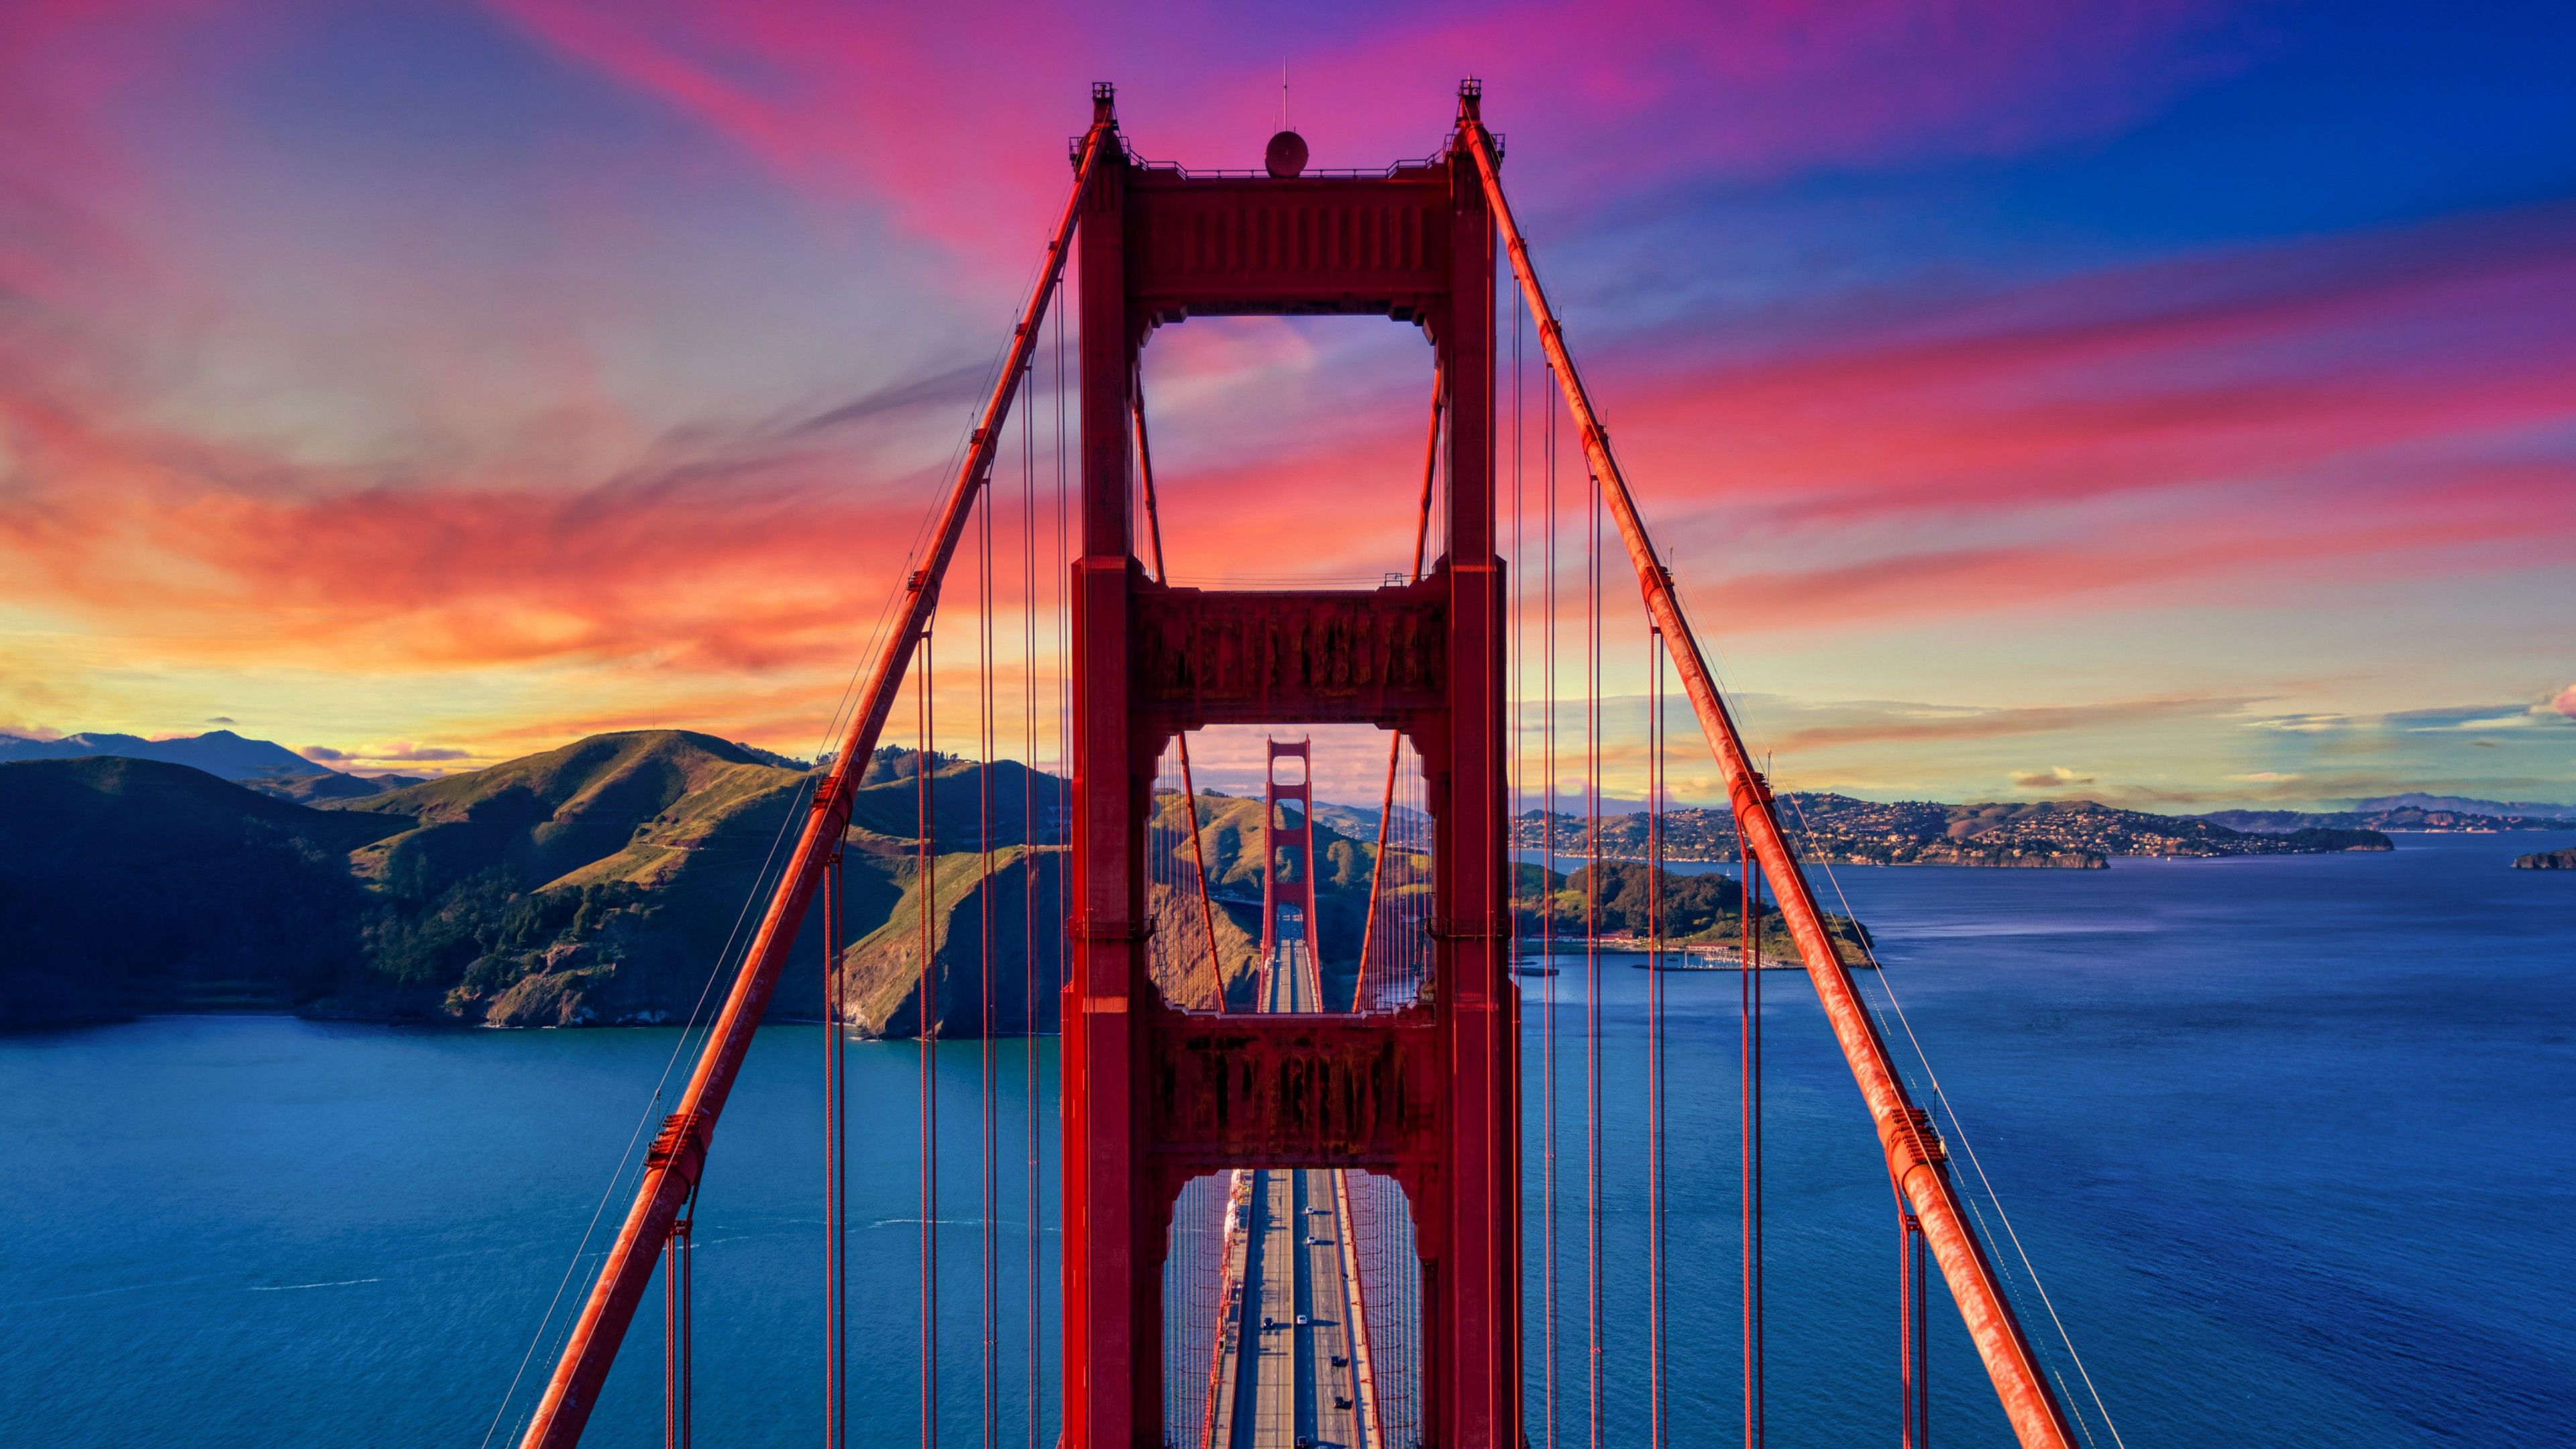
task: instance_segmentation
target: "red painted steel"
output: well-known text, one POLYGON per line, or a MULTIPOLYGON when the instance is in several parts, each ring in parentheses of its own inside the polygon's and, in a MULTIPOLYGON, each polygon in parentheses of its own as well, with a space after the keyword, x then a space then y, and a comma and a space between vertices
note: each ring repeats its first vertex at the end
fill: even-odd
POLYGON ((1519 283, 1636 572, 1651 621, 1660 628, 1726 784, 1740 834, 1762 865, 1840 1045, 1876 1123, 1893 1180, 1916 1214, 2016 1434, 2026 1449, 2073 1449, 2068 1421, 1984 1251, 1968 1226, 1960 1200, 1941 1162, 1925 1150, 1928 1134, 1909 1128, 1915 1111, 1833 945, 1810 887, 1785 841, 1768 784, 1754 768, 1672 585, 1637 512, 1632 494, 1565 346, 1562 329, 1534 272, 1499 179, 1499 158, 1467 95, 1460 147, 1475 165, 1519 283))
POLYGON ((1095 120, 1080 146, 1074 190, 1049 245, 1044 269, 1014 332, 1012 347, 937 518, 920 568, 912 575, 831 766, 820 785, 780 880, 674 1113, 667 1118, 633 1202, 522 1440, 523 1449, 562 1449, 578 1442, 633 1313, 647 1290, 662 1248, 699 1177, 713 1131, 829 856, 838 850, 848 819, 853 788, 878 741, 977 497, 989 478, 1004 419, 1039 336, 1040 325, 1063 268, 1080 206, 1115 139, 1106 94, 1095 100, 1095 120))
POLYGON ((1069 1449, 1135 1449, 1162 1444, 1162 1264, 1174 1196, 1191 1175, 1241 1165, 1373 1168, 1401 1181, 1414 1204, 1424 1301, 1425 1442, 1446 1449, 1513 1449, 1519 1442, 1517 999, 1505 975, 1502 563, 1494 551, 1492 491, 1494 229, 1474 160, 1461 141, 1437 159, 1366 178, 1208 178, 1118 158, 1094 172, 1079 201, 1083 469, 1080 549, 1072 577, 1073 827, 1070 974, 1063 1001, 1065 1443, 1069 1449), (1446 395, 1447 554, 1414 585, 1358 592, 1230 593, 1163 587, 1138 564, 1131 467, 1137 353, 1155 327, 1222 312, 1374 314, 1417 323, 1431 336, 1446 395), (1434 1003, 1405 1013, 1215 1018, 1172 1011, 1145 972, 1144 832, 1155 765, 1173 735, 1211 723, 1293 724, 1357 721, 1403 732, 1423 759, 1434 838, 1434 1003))

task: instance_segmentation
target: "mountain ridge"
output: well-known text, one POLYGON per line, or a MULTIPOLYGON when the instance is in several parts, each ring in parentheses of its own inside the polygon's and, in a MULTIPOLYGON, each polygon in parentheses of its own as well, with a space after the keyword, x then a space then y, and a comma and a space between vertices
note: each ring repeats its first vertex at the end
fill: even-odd
POLYGON ((272 741, 247 738, 226 728, 191 736, 156 740, 116 732, 85 732, 48 739, 0 732, 0 762, 74 758, 119 757, 188 766, 227 780, 307 777, 340 774, 272 741))

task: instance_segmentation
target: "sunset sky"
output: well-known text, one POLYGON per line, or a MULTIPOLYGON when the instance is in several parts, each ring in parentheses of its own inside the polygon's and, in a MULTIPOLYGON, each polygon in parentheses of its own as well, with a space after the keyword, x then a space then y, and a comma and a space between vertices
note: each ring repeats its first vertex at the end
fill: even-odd
MULTIPOLYGON (((1480 75, 1511 191, 1634 482, 1752 730, 1785 784, 1894 798, 2095 798, 2169 809, 2334 801, 2415 787, 2509 799, 2576 800, 2576 13, 2565 5, 2067 3, 1098 7, 526 0, 460 5, 21 1, 0 7, 0 730, 195 733, 216 722, 363 770, 468 768, 610 728, 686 725, 803 756, 815 751, 1028 286, 1096 80, 1110 80, 1137 152, 1194 166, 1254 166, 1287 101, 1320 166, 1377 166, 1440 146, 1460 76, 1480 75)), ((1156 335, 1146 361, 1173 574, 1188 580, 1372 580, 1405 564, 1429 374, 1420 333, 1381 321, 1199 320, 1156 335)), ((1019 753, 1019 432, 1002 468, 998 638, 1006 753, 1019 753)), ((1613 581, 1609 789, 1638 789, 1635 585, 1613 581)), ((976 628, 950 618, 938 646, 943 747, 971 745, 976 628)), ((1579 469, 1565 463, 1560 653, 1579 669, 1579 469)), ((1525 539, 1536 535, 1543 380, 1520 379, 1525 539)), ((1027 458, 1051 520, 1056 405, 1043 367, 1027 458)), ((1201 783, 1248 785, 1254 740, 1210 740, 1201 783)), ((1319 769, 1328 794, 1373 795, 1359 740, 1319 769)), ((1676 751, 1679 793, 1708 794, 1705 751, 1676 751)))

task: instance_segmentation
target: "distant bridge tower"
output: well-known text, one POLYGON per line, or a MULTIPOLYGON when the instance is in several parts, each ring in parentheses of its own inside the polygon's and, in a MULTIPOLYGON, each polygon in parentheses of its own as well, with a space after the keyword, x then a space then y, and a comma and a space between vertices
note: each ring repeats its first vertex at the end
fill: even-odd
POLYGON ((1293 903, 1301 912, 1303 938, 1308 961, 1320 970, 1320 943, 1316 912, 1316 858, 1313 833, 1311 740, 1288 743, 1267 741, 1263 842, 1264 854, 1261 960, 1263 977, 1259 999, 1267 1002, 1269 985, 1267 974, 1279 943, 1277 925, 1280 906, 1293 903), (1300 762, 1295 782, 1281 780, 1278 765, 1283 758, 1300 762), (1281 809, 1292 804, 1297 811, 1294 823, 1282 827, 1281 809), (1294 859, 1296 880, 1284 879, 1283 857, 1294 859))

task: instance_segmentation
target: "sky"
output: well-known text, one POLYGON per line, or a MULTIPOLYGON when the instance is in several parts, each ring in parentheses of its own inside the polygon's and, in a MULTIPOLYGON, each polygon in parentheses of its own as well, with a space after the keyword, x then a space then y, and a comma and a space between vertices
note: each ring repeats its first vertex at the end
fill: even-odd
MULTIPOLYGON (((2162 809, 2324 804, 2413 788, 2517 800, 2576 801, 2576 105, 2564 81, 2576 10, 2548 5, 2029 3, 939 6, 644 0, 345 5, 269 0, 21 0, 0 8, 0 731, 180 734, 227 726, 363 772, 468 769, 606 729, 681 726, 811 757, 963 439, 1070 180, 1065 147, 1106 79, 1137 154, 1199 167, 1254 166, 1285 105, 1320 166, 1378 166, 1441 146, 1461 76, 1480 76, 1513 201, 1636 490, 1752 736, 1782 784, 1886 798, 2105 800, 2162 809)), ((1144 357, 1171 576, 1188 582, 1371 582, 1408 565, 1430 366, 1420 332, 1377 320, 1197 319, 1155 334, 1144 357)), ((1557 621, 1557 779, 1585 773, 1585 480, 1559 437, 1554 574, 1546 569, 1548 391, 1530 339, 1500 407, 1517 544, 1524 779, 1543 778, 1546 619, 1557 621)), ((992 635, 996 752, 1051 754, 1053 602, 1058 433, 1051 339, 995 483, 992 635)), ((1604 586, 1602 788, 1641 793, 1648 674, 1632 579, 1604 586)), ((934 742, 979 751, 980 532, 938 631, 934 742)), ((1357 731, 1322 742, 1321 794, 1371 800, 1385 747, 1357 731)), ((1202 785, 1254 787, 1260 739, 1236 730, 1201 743, 1202 785)), ((1709 758, 1677 714, 1667 779, 1681 799, 1713 797, 1709 758)))

